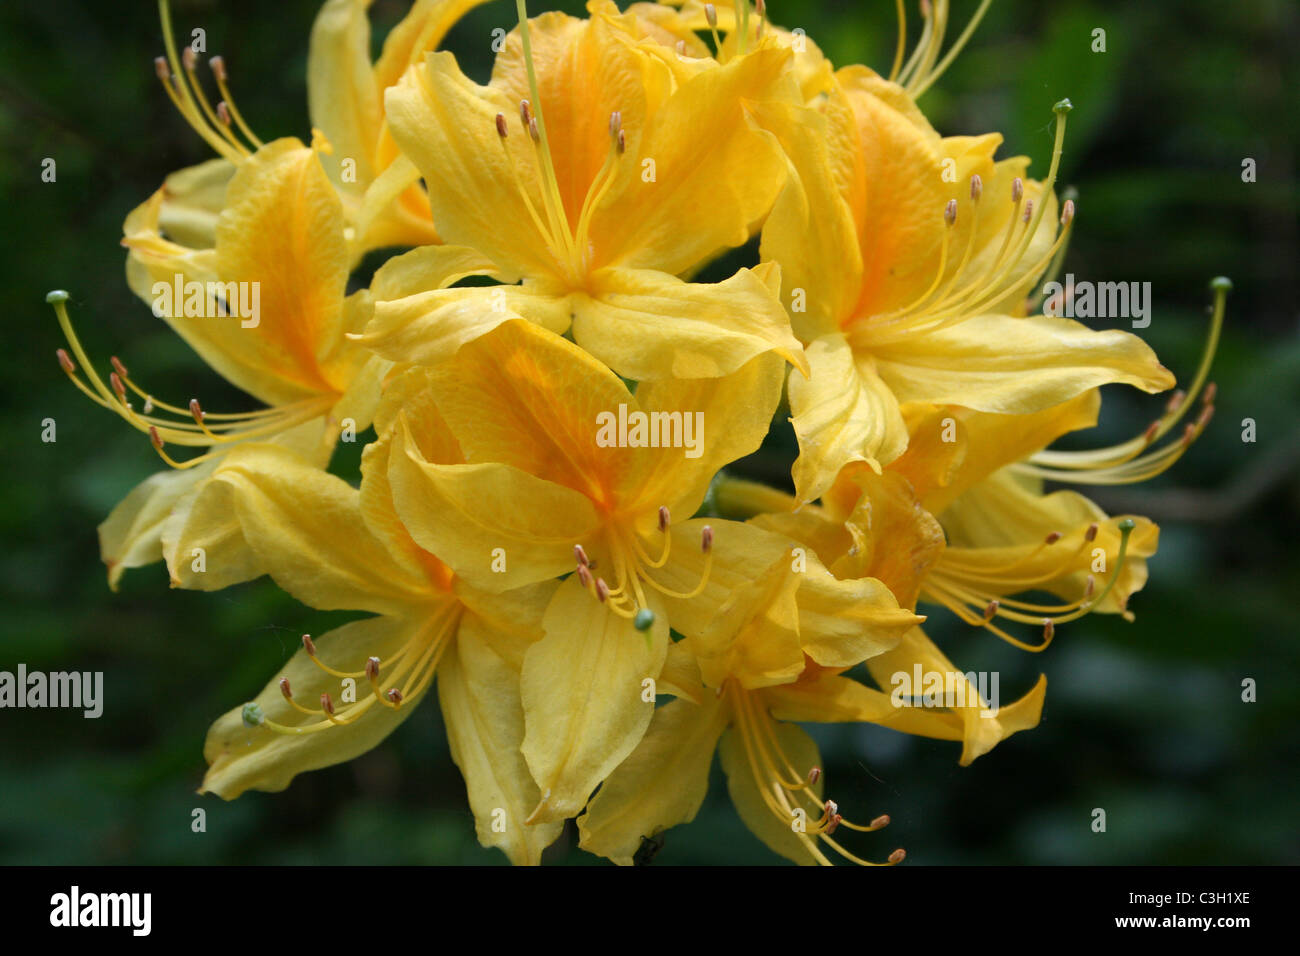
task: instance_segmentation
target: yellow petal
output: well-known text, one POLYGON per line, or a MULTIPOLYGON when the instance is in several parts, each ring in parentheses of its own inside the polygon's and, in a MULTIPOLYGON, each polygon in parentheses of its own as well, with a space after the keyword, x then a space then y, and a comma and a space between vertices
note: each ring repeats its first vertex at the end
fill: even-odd
POLYGON ((895 650, 868 660, 867 665, 875 681, 883 688, 899 688, 903 685, 894 679, 896 674, 906 675, 911 681, 919 664, 923 675, 933 673, 953 678, 956 696, 964 704, 945 709, 918 707, 901 707, 899 715, 888 722, 890 728, 906 733, 945 739, 960 739, 964 743, 959 763, 966 766, 1014 733, 1037 725, 1046 688, 1045 676, 1020 700, 993 712, 959 669, 945 657, 919 627, 907 634, 895 650))
POLYGON ((307 69, 308 103, 312 126, 324 133, 334 149, 335 161, 325 165, 336 188, 359 193, 375 178, 374 154, 383 117, 381 93, 371 69, 368 9, 372 0, 326 0, 316 17, 311 31, 307 69), (339 159, 351 159, 355 164, 355 177, 350 181, 342 180, 339 159))
POLYGON ((529 284, 520 286, 466 287, 435 289, 376 304, 374 318, 359 339, 359 343, 394 361, 434 366, 449 359, 464 345, 513 320, 526 319, 553 333, 562 333, 569 327, 570 313, 567 297, 557 296, 552 288, 529 284))
POLYGON ((483 633, 490 626, 471 614, 463 619, 455 644, 439 663, 438 678, 439 696, 452 756, 464 776, 480 844, 499 847, 515 865, 539 865, 542 851, 561 833, 562 820, 530 826, 523 823, 541 797, 519 750, 524 736, 524 714, 519 695, 519 672, 498 654, 483 633))
POLYGON ((906 456, 891 465, 891 469, 907 477, 928 509, 937 515, 966 490, 1008 464, 1021 461, 1070 432, 1096 426, 1100 404, 1100 392, 1094 388, 1067 401, 1027 415, 1001 415, 956 408, 945 408, 919 418, 909 426, 910 442, 906 456), (949 439, 955 434, 958 441, 945 441, 945 430, 949 439))
POLYGON ((162 232, 177 244, 194 249, 212 248, 215 244, 215 231, 219 215, 224 205, 227 187, 236 167, 226 159, 214 159, 168 174, 162 191, 164 195, 158 222, 162 232))
POLYGON ((802 349, 790 330, 789 320, 775 293, 779 286, 779 275, 770 265, 756 270, 742 269, 725 281, 712 284, 688 283, 665 273, 641 269, 608 269, 592 277, 588 293, 572 296, 574 340, 624 377, 637 379, 713 377, 730 373, 761 353, 773 351, 806 373, 802 349))
MULTIPOLYGON (((630 40, 629 29, 633 21, 611 6, 592 6, 590 18, 578 19, 559 12, 546 12, 530 21, 531 47, 540 104, 555 173, 556 190, 569 231, 576 236, 583 206, 613 149, 609 124, 612 112, 621 113, 627 153, 618 158, 612 194, 643 187, 636 157, 656 114, 671 92, 672 76, 664 63, 630 40)), ((494 62, 490 87, 502 91, 517 111, 520 100, 534 100, 525 64, 520 33, 512 30, 494 62)), ((619 250, 619 239, 595 233, 592 244, 595 264, 606 265, 619 250)), ((518 124, 511 122, 511 132, 524 135, 518 124)))
POLYGON ((727 710, 715 698, 700 705, 677 699, 655 710, 649 729, 635 750, 611 773, 578 821, 581 847, 589 852, 604 856, 621 865, 631 865, 643 838, 694 818, 706 795, 714 750, 727 722, 727 710))
MULTIPOLYGON (((347 761, 373 748, 412 713, 422 696, 413 694, 397 710, 375 702, 351 724, 313 733, 290 735, 279 734, 263 726, 247 726, 243 719, 244 707, 236 707, 217 720, 209 730, 203 754, 210 765, 199 792, 211 792, 229 801, 249 790, 282 791, 297 774, 347 761)), ((343 662, 363 664, 368 655, 389 659, 427 624, 425 619, 405 620, 385 616, 349 623, 316 639, 318 658, 335 666, 343 662)), ((299 650, 254 700, 268 720, 290 726, 308 725, 323 720, 299 713, 283 698, 279 685, 280 677, 287 677, 295 698, 306 706, 317 707, 320 693, 339 694, 340 681, 314 664, 304 650, 299 650)), ((364 681, 359 681, 358 695, 366 694, 364 681)))
POLYGON ((344 481, 319 470, 288 450, 267 445, 248 445, 233 450, 211 479, 228 489, 230 509, 226 513, 236 515, 242 533, 277 583, 304 603, 321 610, 350 609, 399 614, 429 597, 433 588, 418 563, 402 563, 365 527, 358 492, 344 481))
POLYGON ((390 129, 398 145, 420 170, 428 186, 433 218, 444 241, 476 248, 505 270, 536 276, 554 274, 559 265, 548 252, 546 240, 530 216, 516 184, 517 175, 538 210, 542 209, 534 144, 517 123, 519 104, 500 89, 478 86, 461 73, 451 53, 431 53, 387 92, 385 99, 390 129), (495 127, 498 113, 513 121, 510 134, 503 144, 495 127))
POLYGON ((902 608, 892 592, 880 580, 868 577, 844 580, 836 579, 814 555, 809 555, 809 569, 800 576, 797 595, 799 634, 803 650, 821 666, 846 668, 894 648, 906 632, 924 619, 902 608))
POLYGON ((337 355, 344 330, 342 308, 349 268, 341 205, 315 154, 292 139, 281 139, 262 148, 242 165, 227 189, 227 205, 217 226, 218 271, 224 281, 259 282, 261 320, 254 330, 230 323, 234 335, 258 344, 257 354, 243 356, 251 364, 259 361, 281 377, 313 391, 342 391, 354 366, 353 357, 337 355))
POLYGON ((790 51, 768 47, 702 72, 681 84, 649 123, 639 142, 631 143, 621 162, 628 174, 593 215, 592 240, 597 250, 610 249, 613 254, 596 258, 600 265, 680 274, 726 249, 746 243, 756 222, 769 211, 785 179, 786 164, 775 136, 759 127, 748 115, 749 103, 788 97, 794 90, 785 83, 790 51), (647 159, 653 162, 653 181, 648 181, 647 159))
POLYGON ((790 161, 790 176, 763 227, 760 251, 762 259, 779 263, 782 270, 782 302, 789 306, 794 332, 804 343, 839 330, 841 322, 850 316, 858 297, 862 265, 856 228, 848 202, 837 184, 830 151, 827 119, 815 111, 791 104, 763 104, 757 111, 758 121, 778 135, 790 161))
POLYGON ((763 697, 774 719, 780 721, 823 722, 870 722, 890 725, 904 710, 895 706, 889 695, 833 672, 811 667, 798 681, 764 689, 763 697))
POLYGON ((161 536, 162 527, 179 501, 207 478, 217 465, 212 462, 183 471, 169 470, 152 475, 139 484, 113 509, 98 529, 101 556, 107 568, 109 587, 115 591, 125 570, 150 564, 163 559, 161 536))
POLYGON ((669 642, 667 617, 658 612, 651 627, 643 632, 591 596, 573 575, 560 588, 547 611, 544 626, 547 635, 526 653, 521 679, 521 695, 526 718, 526 733, 521 750, 543 795, 531 818, 534 822, 558 821, 577 814, 594 789, 637 746, 650 722, 655 703, 642 700, 644 680, 658 678, 669 642))
POLYGON ((610 506, 638 472, 639 460, 663 454, 659 450, 614 447, 602 442, 601 414, 618 415, 620 404, 635 410, 639 404, 618 377, 589 354, 568 341, 527 322, 515 320, 506 323, 462 348, 455 360, 434 370, 429 379, 431 391, 440 411, 470 462, 502 462, 541 480, 557 483, 610 506))
POLYGON ((658 412, 670 416, 664 420, 675 428, 673 414, 694 414, 701 428, 692 436, 698 448, 683 448, 683 452, 660 451, 652 456, 640 456, 641 474, 635 481, 643 508, 653 512, 662 504, 674 515, 695 514, 719 468, 758 450, 768 432, 780 399, 785 364, 772 353, 756 356, 731 375, 706 379, 664 379, 640 383, 635 396, 639 408, 653 418, 658 412))
POLYGON ((793 375, 788 382, 789 403, 800 452, 792 471, 798 498, 804 502, 816 500, 827 492, 844 466, 858 460, 878 469, 900 455, 907 448, 907 431, 895 397, 876 372, 870 356, 855 356, 842 334, 831 334, 815 340, 806 351, 812 374, 805 380, 793 375))
POLYGON ((502 591, 551 578, 573 569, 573 545, 586 539, 599 524, 589 499, 574 490, 536 477, 510 465, 496 463, 437 465, 423 460, 408 427, 398 430, 388 470, 396 509, 413 539, 474 585, 492 591, 502 591))
POLYGON ((375 63, 374 72, 377 85, 382 89, 394 85, 409 67, 421 62, 425 54, 439 46, 447 34, 468 11, 482 4, 487 0, 416 0, 402 20, 393 27, 385 38, 380 56, 375 63))
POLYGON ((961 405, 983 411, 1022 415, 1057 405, 1103 383, 1125 383, 1151 393, 1172 387, 1175 380, 1141 339, 1121 331, 1094 331, 1072 320, 1045 316, 1026 318, 986 315, 969 319, 953 327, 904 338, 897 342, 872 348, 879 374, 901 401, 961 405))

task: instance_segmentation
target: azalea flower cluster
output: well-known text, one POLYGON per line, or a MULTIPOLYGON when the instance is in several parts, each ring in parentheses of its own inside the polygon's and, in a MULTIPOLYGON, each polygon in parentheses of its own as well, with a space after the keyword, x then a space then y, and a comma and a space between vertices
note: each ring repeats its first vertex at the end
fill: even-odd
POLYGON ((78 389, 146 435, 170 467, 135 488, 99 529, 111 586, 129 569, 164 560, 173 586, 213 591, 266 574, 308 607, 369 614, 304 644, 258 696, 217 720, 207 738, 204 789, 229 800, 250 789, 280 791, 298 774, 349 759, 379 744, 435 687, 481 843, 532 864, 575 816, 583 849, 630 863, 645 840, 697 814, 717 752, 738 814, 773 851, 800 863, 903 859, 847 832, 880 830, 890 819, 830 799, 816 746, 800 722, 865 722, 959 743, 962 765, 1039 720, 1047 678, 996 711, 973 689, 945 707, 899 707, 888 691, 895 673, 962 674, 927 636, 919 611, 949 613, 1031 653, 1045 649, 1061 627, 1089 612, 1122 614, 1145 580, 1158 529, 1141 516, 1110 516, 1075 490, 1044 491, 1044 481, 1106 484, 1143 480, 1168 468, 1207 425, 1214 387, 1203 388, 1223 312, 1227 280, 1217 283, 1211 341, 1192 385, 1139 437, 1096 451, 1047 450, 1060 437, 1096 424, 1102 384, 1169 390, 1175 380, 1139 337, 1038 313, 1032 294, 1061 262, 1076 210, 1054 192, 1070 104, 1056 104, 1055 153, 1042 180, 1029 177, 1026 157, 997 158, 1001 136, 941 136, 916 105, 975 29, 947 44, 948 2, 925 3, 920 41, 908 56, 904 21, 890 72, 831 64, 808 36, 774 26, 764 5, 589 1, 586 18, 519 10, 484 86, 468 78, 440 41, 476 0, 416 0, 372 63, 367 0, 326 0, 312 29, 308 70, 312 139, 259 139, 232 101, 225 62, 177 48, 165 0, 161 86, 218 158, 175 173, 124 222, 129 286, 218 373, 261 403, 253 412, 221 413, 157 398, 115 357, 106 383, 78 342, 62 292, 50 295, 69 344, 59 361, 78 389), (734 466, 788 419, 799 444, 786 491, 742 478, 734 466), (697 278, 720 254, 757 240, 756 262, 716 281, 697 278), (370 433, 357 477, 327 470, 336 445, 370 433), (238 311, 244 283, 256 288, 257 317, 238 311), (377 249, 392 253, 371 275, 358 269, 377 249))

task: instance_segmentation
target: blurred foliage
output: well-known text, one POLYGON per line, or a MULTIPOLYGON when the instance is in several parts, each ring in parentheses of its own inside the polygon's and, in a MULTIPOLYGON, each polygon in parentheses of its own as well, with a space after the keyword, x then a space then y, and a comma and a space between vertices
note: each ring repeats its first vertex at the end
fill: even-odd
MULTIPOLYGON (((1073 99, 1061 182, 1079 188, 1079 218, 1066 267, 1080 277, 1153 282, 1156 309, 1146 337, 1181 379, 1193 371, 1205 329, 1208 278, 1227 273, 1237 284, 1215 373, 1220 395, 1214 424, 1173 472, 1148 485, 1094 496, 1111 510, 1149 513, 1164 528, 1149 586, 1131 602, 1138 620, 1086 619, 1066 629, 1047 653, 1031 658, 931 611, 935 635, 959 667, 1001 671, 1004 700, 1047 672, 1050 686, 1041 727, 1012 738, 968 768, 957 767, 958 747, 868 726, 817 726, 832 794, 851 816, 893 815, 890 832, 853 843, 877 859, 902 844, 912 863, 1300 863, 1295 817, 1297 637, 1290 600, 1300 592, 1300 483, 1297 479, 1300 348, 1297 343, 1296 90, 1297 7, 1286 0, 1028 3, 999 0, 949 73, 921 102, 943 133, 1004 132, 1006 153, 1026 152, 1041 176, 1051 147, 1051 103, 1073 99), (1244 677, 1259 681, 1259 703, 1240 702, 1244 677), (1108 810, 1108 833, 1090 832, 1092 808, 1108 810), (1240 442, 1240 421, 1258 422, 1258 443, 1240 442), (1241 182, 1245 157, 1257 160, 1258 182, 1241 182), (1091 52, 1094 29, 1106 30, 1107 52, 1091 52)), ((174 169, 209 158, 159 90, 150 60, 161 48, 155 4, 21 0, 0 5, 0 270, 8 296, 0 444, 5 460, 0 668, 104 670, 106 711, 98 721, 67 711, 0 711, 0 863, 504 863, 478 845, 436 706, 429 702, 380 748, 350 764, 300 777, 283 795, 250 794, 231 804, 195 796, 208 722, 253 695, 297 646, 296 636, 341 620, 297 605, 264 579, 216 594, 169 591, 160 565, 127 574, 120 594, 107 591, 94 528, 130 487, 160 466, 146 441, 70 388, 52 356, 61 339, 42 295, 52 287, 69 288, 72 311, 92 356, 120 355, 159 395, 201 394, 209 408, 244 402, 127 292, 119 243, 122 218, 174 169), (207 833, 190 832, 191 808, 207 808, 207 833), (57 160, 57 184, 40 181, 42 158, 57 160), (57 420, 57 443, 39 441, 44 418, 57 420)), ((205 27, 209 52, 225 54, 241 109, 262 135, 307 135, 304 57, 316 0, 176 0, 177 30, 205 27)), ((895 40, 894 3, 770 2, 776 22, 805 30, 838 65, 862 61, 887 72, 895 40)), ((737 820, 719 777, 696 821, 669 833, 657 863, 767 863, 776 860, 737 820)), ((492 28, 510 27, 514 7, 498 1, 471 13, 448 41, 471 76, 487 78, 492 28)), ((1096 442, 1125 438, 1158 414, 1162 399, 1108 389, 1096 442)), ((788 480, 788 430, 744 467, 777 482, 788 480)), ((570 827, 547 861, 586 863, 570 827)), ((406 9, 401 0, 377 0, 377 39, 406 9)), ((955 24, 976 5, 956 0, 955 24)))

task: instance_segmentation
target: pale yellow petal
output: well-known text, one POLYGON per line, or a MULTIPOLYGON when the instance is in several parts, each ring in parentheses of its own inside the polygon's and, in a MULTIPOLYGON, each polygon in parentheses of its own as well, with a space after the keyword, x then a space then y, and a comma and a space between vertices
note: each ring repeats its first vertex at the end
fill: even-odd
POLYGON ((595 788, 638 745, 653 715, 655 702, 643 700, 643 681, 659 677, 669 641, 667 618, 659 612, 649 630, 639 632, 628 618, 618 616, 584 589, 575 574, 562 585, 548 609, 544 624, 546 636, 526 653, 521 679, 521 692, 527 727, 521 751, 544 796, 531 817, 536 822, 557 821, 578 814, 595 788))
POLYGON ((491 642, 481 634, 490 627, 472 614, 463 618, 454 648, 450 648, 438 666, 438 693, 453 758, 464 776, 480 844, 499 847, 514 864, 539 865, 542 851, 561 833, 563 821, 526 825, 524 821, 541 798, 519 749, 524 736, 524 714, 519 692, 519 671, 495 652, 491 642))
POLYGON ((677 824, 692 821, 705 798, 714 751, 727 722, 727 710, 715 698, 700 705, 679 699, 657 709, 642 742, 608 777, 578 822, 581 848, 628 866, 643 840, 677 824))
POLYGON ((589 292, 572 296, 574 340, 624 377, 638 379, 713 377, 730 373, 761 353, 773 351, 800 369, 807 370, 802 348, 791 332, 788 316, 776 297, 780 276, 770 266, 756 270, 743 269, 723 282, 710 284, 688 283, 665 273, 642 269, 612 269, 592 277, 589 292))

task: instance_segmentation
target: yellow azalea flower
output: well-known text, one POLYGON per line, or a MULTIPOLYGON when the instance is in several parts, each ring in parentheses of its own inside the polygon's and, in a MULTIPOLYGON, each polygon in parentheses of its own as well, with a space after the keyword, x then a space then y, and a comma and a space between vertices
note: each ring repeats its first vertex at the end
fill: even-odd
MULTIPOLYGON (((681 698, 657 709, 644 739, 605 782, 579 821, 582 847, 627 865, 643 838, 693 818, 704 798, 713 751, 719 748, 733 802, 749 828, 778 854, 801 863, 830 863, 828 852, 864 864, 831 836, 839 826, 873 831, 889 821, 881 816, 864 828, 845 821, 832 801, 823 800, 816 746, 800 728, 777 721, 895 721, 904 715, 887 696, 839 675, 843 670, 891 651, 923 620, 901 607, 885 582, 871 577, 836 579, 818 559, 787 538, 787 558, 734 584, 696 605, 695 615, 674 616, 674 627, 685 635, 677 645, 672 694, 681 698)), ((905 532, 906 515, 891 532, 905 532)), ((898 863, 903 854, 898 850, 889 860, 898 863)))
MULTIPOLYGON (((519 671, 524 653, 540 635, 541 614, 556 586, 551 582, 492 596, 475 589, 411 540, 395 515, 385 475, 388 443, 381 440, 366 449, 367 471, 360 492, 285 449, 255 444, 243 445, 226 456, 212 478, 248 541, 275 582, 312 608, 367 611, 375 616, 344 625, 305 645, 253 701, 224 715, 211 728, 204 751, 210 766, 201 789, 231 800, 250 789, 282 791, 298 773, 343 762, 373 748, 400 724, 436 681, 452 754, 464 777, 481 844, 498 847, 515 863, 536 863, 563 824, 523 825, 540 797, 520 754, 524 717, 519 696, 519 671)), ((418 411, 411 403, 402 413, 422 423, 422 434, 454 456, 455 445, 428 406, 418 411)), ((211 532, 194 527, 192 540, 204 541, 211 532)))
MULTIPOLYGON (((269 407, 248 413, 212 413, 193 398, 186 407, 151 396, 116 358, 107 384, 97 373, 74 333, 61 293, 54 303, 73 355, 60 350, 60 362, 75 384, 89 397, 150 436, 160 455, 179 470, 154 476, 130 493, 101 527, 101 549, 114 587, 124 570, 166 557, 173 582, 206 589, 222 587, 261 573, 234 526, 203 544, 205 559, 197 566, 174 546, 184 524, 221 505, 205 493, 217 459, 236 442, 271 439, 292 447, 323 466, 342 428, 361 429, 368 425, 386 363, 359 348, 346 338, 369 318, 370 292, 345 295, 349 269, 341 203, 313 151, 292 138, 266 144, 242 163, 224 191, 223 208, 211 226, 212 244, 190 247, 162 234, 161 220, 167 186, 130 214, 124 228, 131 288, 222 376, 269 407), (170 445, 209 449, 200 455, 176 462, 166 450, 170 445)), ((209 227, 199 222, 192 231, 199 234, 209 227)))
POLYGON ((441 44, 448 31, 465 13, 486 0, 416 0, 407 14, 386 36, 379 58, 372 64, 368 10, 373 0, 326 0, 312 27, 308 64, 308 102, 312 125, 333 147, 333 160, 324 166, 342 197, 360 249, 437 243, 428 197, 419 181, 419 171, 399 152, 388 130, 383 93, 396 84, 404 72, 441 44))
MULTIPOLYGON (((356 262, 365 251, 383 246, 437 243, 427 198, 415 167, 397 151, 386 125, 382 95, 410 65, 438 46, 459 17, 485 0, 418 0, 387 36, 379 59, 371 64, 368 10, 372 0, 326 0, 313 23, 307 64, 309 109, 314 134, 313 145, 333 157, 323 164, 342 201, 351 261, 356 262)), ((238 166, 264 145, 234 104, 224 57, 214 56, 209 62, 219 100, 213 105, 198 74, 199 56, 189 47, 176 48, 169 0, 158 0, 166 54, 156 60, 158 77, 180 115, 220 157, 170 176, 168 186, 177 185, 173 179, 198 179, 207 187, 202 191, 168 189, 164 194, 162 224, 171 238, 194 247, 203 247, 193 234, 184 235, 171 231, 177 221, 214 215, 220 208, 224 187, 238 166)))
POLYGON ((729 377, 642 383, 634 395, 612 372, 574 344, 525 321, 513 319, 461 348, 454 362, 406 373, 423 383, 466 456, 463 465, 430 458, 415 424, 398 414, 389 473, 397 509, 413 538, 474 586, 500 593, 573 571, 551 601, 544 622, 545 638, 529 651, 523 667, 522 690, 527 723, 523 752, 546 798, 535 819, 561 819, 578 811, 598 782, 637 744, 654 707, 642 697, 644 679, 658 679, 667 653, 669 626, 694 627, 695 599, 729 591, 774 562, 788 560, 785 541, 744 524, 693 519, 719 467, 758 448, 779 398, 783 364, 773 355, 759 355, 729 377))
POLYGON ((363 342, 394 361, 433 363, 449 358, 461 343, 511 318, 524 317, 558 333, 572 328, 573 339, 620 374, 633 379, 708 377, 731 373, 761 353, 773 351, 803 368, 803 356, 775 293, 780 281, 775 268, 743 269, 717 285, 679 279, 725 249, 744 243, 776 197, 787 171, 776 139, 751 121, 752 103, 797 97, 786 75, 789 53, 770 45, 721 65, 703 60, 685 76, 633 13, 620 15, 611 3, 592 0, 587 21, 549 12, 530 23, 521 10, 520 29, 508 36, 487 87, 469 81, 449 53, 432 53, 386 95, 392 136, 423 174, 440 234, 447 243, 469 246, 484 257, 481 273, 518 286, 437 289, 378 305, 363 342))
POLYGON ((789 383, 790 408, 801 451, 793 476, 800 501, 820 498, 845 464, 861 460, 877 468, 902 454, 908 438, 899 403, 951 404, 1002 414, 1023 414, 1052 406, 1100 384, 1120 381, 1152 392, 1169 388, 1174 380, 1139 337, 1116 331, 1096 332, 1068 319, 1020 315, 1026 292, 1061 252, 1073 220, 1073 204, 1066 201, 1058 228, 1053 185, 1061 154, 1068 103, 1060 103, 1052 165, 1043 184, 1025 179, 1025 157, 994 161, 1000 135, 940 137, 903 89, 859 66, 840 70, 824 109, 824 126, 785 121, 782 136, 796 173, 763 228, 763 258, 779 263, 796 335, 806 344, 811 376, 789 383))
MULTIPOLYGON (((795 497, 744 481, 726 480, 718 488, 719 507, 725 513, 754 514, 750 523, 807 544, 835 577, 843 581, 873 577, 886 585, 904 608, 915 607, 946 552, 943 528, 923 506, 905 476, 889 469, 879 476, 865 466, 850 467, 824 507, 806 505, 795 511, 795 497)), ((918 664, 924 672, 952 675, 956 694, 954 706, 946 708, 900 708, 888 703, 891 695, 857 685, 843 692, 862 702, 856 717, 850 709, 836 719, 872 721, 909 734, 963 741, 961 764, 968 764, 1011 734, 1036 725, 1046 685, 1045 676, 1026 695, 991 714, 979 693, 918 627, 914 627, 894 647, 864 659, 869 670, 881 687, 889 687, 894 673, 911 674, 918 664)))

